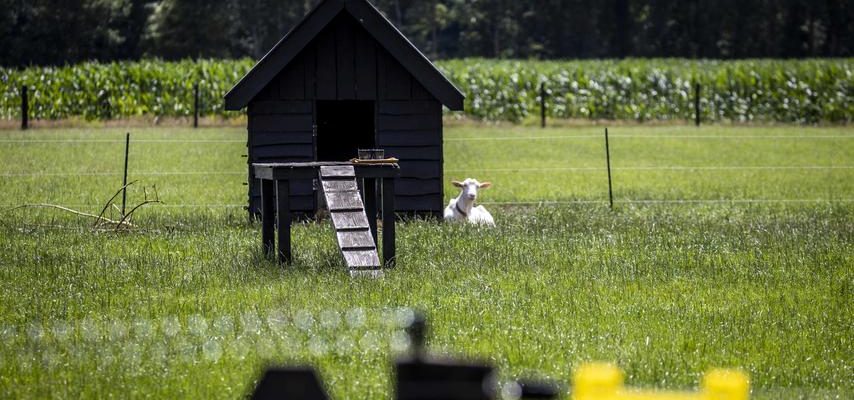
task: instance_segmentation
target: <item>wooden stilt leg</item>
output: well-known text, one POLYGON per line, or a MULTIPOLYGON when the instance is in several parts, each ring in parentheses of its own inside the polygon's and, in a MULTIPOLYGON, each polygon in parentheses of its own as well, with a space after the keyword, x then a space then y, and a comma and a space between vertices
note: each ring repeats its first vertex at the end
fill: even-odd
POLYGON ((274 212, 275 208, 274 201, 274 182, 270 180, 261 180, 262 220, 262 242, 264 255, 267 257, 272 257, 274 253, 274 212))
POLYGON ((395 241, 395 230, 394 179, 388 178, 382 180, 383 194, 382 192, 383 235, 383 266, 390 267, 394 266, 396 254, 395 241))
POLYGON ((280 264, 290 264, 292 258, 290 234, 291 222, 291 213, 289 207, 289 180, 276 180, 277 214, 278 248, 278 260, 280 264))

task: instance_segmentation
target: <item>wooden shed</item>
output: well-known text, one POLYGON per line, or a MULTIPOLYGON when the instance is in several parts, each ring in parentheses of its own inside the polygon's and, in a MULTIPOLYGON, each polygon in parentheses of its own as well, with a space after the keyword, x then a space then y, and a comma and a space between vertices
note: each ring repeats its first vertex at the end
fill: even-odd
MULTIPOLYGON (((386 155, 400 158, 401 175, 395 186, 395 201, 398 212, 440 215, 443 209, 443 150, 442 109, 463 110, 464 95, 367 0, 325 0, 316 7, 251 69, 224 97, 227 110, 240 110, 248 106, 248 163, 264 162, 345 161, 356 156, 358 148, 383 148, 386 155)), ((290 189, 292 209, 298 212, 312 213, 317 207, 317 195, 311 182, 293 182, 290 189)), ((256 215, 260 209, 260 187, 249 167, 249 210, 256 215)))

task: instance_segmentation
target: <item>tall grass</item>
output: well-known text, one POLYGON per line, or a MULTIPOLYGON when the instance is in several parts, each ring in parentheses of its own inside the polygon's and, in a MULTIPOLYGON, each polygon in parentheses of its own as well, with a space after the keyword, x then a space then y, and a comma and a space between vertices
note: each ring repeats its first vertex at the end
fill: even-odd
MULTIPOLYGON (((749 372, 754 399, 849 398, 854 392, 851 311, 854 262, 851 170, 761 170, 754 176, 723 171, 713 176, 681 171, 638 171, 618 182, 640 198, 669 198, 676 190, 700 198, 727 198, 773 190, 782 199, 812 198, 806 203, 730 203, 646 205, 618 202, 615 211, 606 207, 601 175, 521 171, 506 178, 494 169, 563 165, 596 166, 601 160, 599 138, 556 141, 476 140, 488 138, 594 136, 599 130, 464 128, 446 130, 447 169, 495 181, 494 187, 480 194, 498 221, 496 230, 413 220, 398 225, 398 265, 381 280, 352 280, 345 271, 329 223, 298 223, 294 229, 294 265, 284 269, 261 257, 259 226, 247 222, 243 209, 209 206, 170 209, 169 204, 200 202, 243 204, 245 194, 241 176, 143 176, 146 185, 156 184, 168 206, 143 210, 135 222, 142 228, 130 233, 93 232, 87 220, 49 210, 2 212, 0 224, 0 398, 158 397, 231 398, 247 394, 261 369, 270 363, 309 363, 316 366, 335 399, 388 397, 391 387, 388 360, 407 346, 401 331, 402 307, 417 307, 429 313, 431 350, 486 360, 499 368, 500 380, 531 375, 568 382, 572 368, 590 360, 614 361, 626 369, 630 385, 675 389, 695 387, 701 374, 710 367, 739 367, 749 372), (590 199, 598 202, 557 206, 501 206, 493 203, 549 197, 590 199), (836 185, 835 201, 817 187, 836 185), (542 159, 527 156, 539 147, 542 159)), ((627 147, 613 147, 621 166, 715 165, 849 165, 852 142, 844 128, 723 128, 627 127, 614 133, 627 147), (799 139, 728 139, 774 135, 799 139)), ((28 202, 79 203, 97 207, 121 176, 89 176, 85 173, 121 171, 121 131, 91 130, 8 132, 0 136, 1 173, 21 173, 0 179, 0 205, 28 202), (103 140, 115 137, 117 142, 36 142, 32 140, 103 140), (23 174, 36 172, 73 174, 42 177, 23 174)), ((180 171, 192 168, 243 173, 241 130, 146 129, 132 134, 132 171, 180 171), (145 141, 160 138, 196 140, 188 143, 145 141)))

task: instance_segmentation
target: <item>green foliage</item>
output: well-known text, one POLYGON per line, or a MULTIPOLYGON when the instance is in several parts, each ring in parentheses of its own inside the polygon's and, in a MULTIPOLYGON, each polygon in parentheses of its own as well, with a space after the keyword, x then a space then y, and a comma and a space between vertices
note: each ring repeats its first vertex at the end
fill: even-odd
POLYGON ((228 116, 235 115, 224 110, 223 95, 252 67, 252 60, 245 59, 233 61, 214 61, 210 60, 171 62, 154 61, 99 63, 93 62, 64 67, 29 68, 24 70, 0 69, 0 81, 3 85, 0 95, 0 118, 20 118, 20 88, 23 84, 29 87, 30 117, 36 119, 62 119, 72 117, 81 117, 90 120, 148 115, 178 117, 191 116, 193 112, 193 87, 196 82, 200 85, 202 114, 228 116))
MULTIPOLYGON (((845 123, 854 120, 854 59, 786 61, 777 60, 717 61, 664 60, 586 61, 502 61, 479 59, 439 61, 439 66, 467 96, 465 114, 479 119, 521 121, 539 114, 539 84, 546 84, 548 116, 556 118, 643 120, 693 120, 694 82, 700 83, 703 121, 762 121, 806 123, 845 123)), ((58 68, 0 69, 0 79, 4 84, 0 100, 0 118, 18 118, 20 108, 19 87, 25 84, 31 88, 32 119, 57 119, 75 117, 98 119, 145 115, 186 117, 192 114, 192 88, 195 81, 201 84, 203 115, 230 116, 223 109, 223 95, 253 66, 251 59, 168 62, 152 61, 100 64, 90 63, 58 68)))
POLYGON ((642 120, 689 120, 694 118, 694 82, 701 84, 701 116, 704 121, 766 121, 807 123, 830 122, 848 122, 854 120, 854 59, 793 61, 767 60, 728 61, 652 60, 596 61, 501 61, 478 59, 464 59, 438 63, 447 74, 466 94, 466 113, 481 119, 519 121, 539 113, 539 84, 546 83, 548 116, 558 118, 642 120))

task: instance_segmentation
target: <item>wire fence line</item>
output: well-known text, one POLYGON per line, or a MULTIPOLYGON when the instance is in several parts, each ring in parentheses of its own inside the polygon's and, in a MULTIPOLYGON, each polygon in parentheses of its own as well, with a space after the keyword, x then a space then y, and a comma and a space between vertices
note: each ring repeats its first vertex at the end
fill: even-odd
MULTIPOLYGON (((240 208, 247 207, 249 204, 232 204, 228 203, 210 204, 182 204, 160 203, 159 203, 148 206, 152 209, 157 208, 240 208)), ((64 207, 83 209, 90 208, 101 209, 105 206, 102 204, 63 204, 64 207)), ((0 205, 0 211, 22 206, 20 204, 10 205, 0 205)))
MULTIPOLYGON (((611 167, 615 171, 705 171, 758 170, 847 170, 854 169, 854 165, 812 165, 790 166, 643 166, 611 167)), ((470 169, 462 168, 444 170, 448 173, 477 172, 488 173, 523 172, 572 171, 577 172, 598 172, 605 171, 600 167, 544 167, 540 168, 474 168, 470 169)), ((135 176, 247 176, 247 171, 145 171, 131 173, 135 176)), ((122 176, 122 171, 110 172, 42 172, 0 173, 0 177, 10 178, 15 177, 46 177, 95 176, 122 176)))
MULTIPOLYGON (((239 172, 223 171, 173 171, 171 172, 134 172, 130 175, 139 176, 209 176, 224 175, 247 176, 248 172, 244 171, 239 172)), ((76 173, 72 172, 66 173, 40 173, 12 173, 0 174, 3 177, 56 177, 79 176, 122 176, 123 172, 84 172, 76 173)))
MULTIPOLYGON (((634 204, 719 204, 744 203, 847 203, 854 202, 854 198, 845 198, 841 199, 645 199, 615 199, 615 203, 634 204)), ((479 203, 484 205, 531 206, 563 205, 580 204, 607 204, 608 200, 568 200, 564 201, 541 201, 485 202, 479 203)))
MULTIPOLYGON (((611 171, 651 171, 662 170, 683 171, 706 170, 797 170, 854 169, 854 166, 815 166, 811 165, 809 166, 641 166, 619 167, 612 167, 611 171)), ((605 172, 603 167, 547 167, 543 168, 517 168, 473 169, 446 169, 445 172, 529 172, 552 171, 592 171, 605 172)))
MULTIPOLYGON (((625 135, 617 134, 608 136, 612 138, 633 139, 775 139, 854 139, 854 135, 625 135)), ((505 141, 550 140, 587 139, 603 139, 603 135, 569 135, 567 136, 524 136, 502 137, 482 137, 460 138, 445 138, 445 142, 472 141, 505 141)))
MULTIPOLYGON (((62 144, 87 143, 109 143, 124 144, 125 140, 113 139, 0 139, 0 143, 58 143, 62 144)), ((183 139, 179 140, 171 139, 134 139, 133 143, 167 143, 171 144, 178 143, 185 143, 189 144, 194 143, 246 143, 246 140, 216 139, 183 139)))
MULTIPOLYGON (((843 198, 833 199, 817 198, 815 199, 615 199, 615 203, 624 204, 770 204, 801 203, 805 204, 838 203, 854 203, 854 198, 843 198)), ((506 206, 543 206, 566 205, 595 204, 608 204, 608 199, 601 200, 543 200, 521 201, 490 201, 478 202, 483 205, 506 206)), ((245 208, 249 205, 245 204, 157 204, 151 208, 190 209, 197 208, 222 209, 245 208)), ((102 208, 104 204, 72 204, 63 206, 74 208, 102 208)), ((0 211, 13 208, 21 205, 0 205, 0 211)))
MULTIPOLYGON (((612 171, 686 171, 837 171, 854 169, 854 165, 742 165, 738 166, 724 165, 698 166, 676 165, 648 166, 641 165, 635 166, 611 167, 612 171)), ((769 203, 850 203, 854 199, 840 199, 615 199, 617 203, 636 204, 769 203)), ((638 135, 618 135, 610 137, 633 139, 817 139, 853 139, 854 135, 638 135)), ((446 169, 445 173, 524 173, 561 172, 605 172, 605 167, 567 166, 545 166, 530 168, 462 168, 446 169)), ((0 178, 26 178, 122 176, 122 171, 114 171, 88 172, 0 172, 0 178)), ((562 135, 560 136, 510 136, 455 138, 445 138, 451 142, 501 140, 543 140, 602 139, 603 135, 562 135)), ((246 177, 248 172, 244 171, 144 171, 131 173, 134 177, 177 176, 223 176, 246 177)), ((575 200, 494 201, 482 203, 488 205, 526 206, 537 205, 588 204, 607 203, 607 200, 575 200)), ((0 139, 0 143, 124 143, 124 140, 114 139, 0 139)), ((245 143, 245 140, 218 139, 137 139, 133 143, 245 143)), ((212 209, 233 208, 243 208, 247 204, 213 204, 160 204, 164 208, 208 208, 212 209)), ((101 204, 75 204, 68 207, 101 207, 101 204)))
MULTIPOLYGON (((796 139, 800 140, 807 139, 854 139, 854 135, 636 135, 614 134, 610 138, 625 139, 756 139, 796 139)), ((568 140, 579 139, 602 139, 603 135, 569 135, 547 136, 512 136, 445 138, 445 142, 490 141, 568 140)), ((124 139, 0 139, 0 143, 27 144, 50 143, 69 144, 82 143, 111 143, 120 144, 124 143, 124 139)), ((205 143, 248 143, 245 139, 240 140, 228 139, 134 139, 134 143, 196 144, 205 143)))

